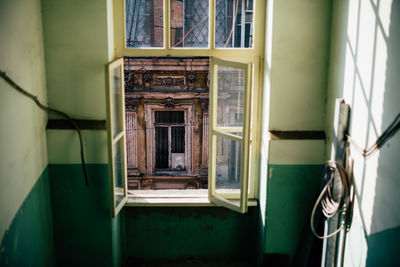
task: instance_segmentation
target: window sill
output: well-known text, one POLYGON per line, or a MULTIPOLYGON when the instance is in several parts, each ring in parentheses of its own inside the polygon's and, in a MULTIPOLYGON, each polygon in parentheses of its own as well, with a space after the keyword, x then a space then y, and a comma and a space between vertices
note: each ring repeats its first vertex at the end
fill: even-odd
MULTIPOLYGON (((130 191, 128 195, 128 199, 124 206, 133 207, 139 207, 143 206, 152 207, 217 207, 218 205, 211 203, 208 198, 208 189, 198 189, 196 190, 144 190, 130 191)), ((248 206, 257 206, 257 200, 253 199, 248 199, 248 206)))

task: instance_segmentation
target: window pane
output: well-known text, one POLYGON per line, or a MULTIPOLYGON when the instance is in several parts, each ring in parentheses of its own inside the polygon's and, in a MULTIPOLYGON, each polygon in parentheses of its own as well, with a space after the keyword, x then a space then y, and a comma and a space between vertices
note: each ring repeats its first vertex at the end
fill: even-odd
POLYGON ((216 193, 226 193, 226 189, 235 189, 233 192, 239 193, 240 188, 241 172, 242 143, 221 136, 217 136, 217 140, 216 169, 216 193))
POLYGON ((171 152, 174 153, 185 153, 185 127, 171 127, 171 152))
POLYGON ((184 111, 155 111, 155 122, 158 123, 169 124, 180 123, 184 123, 184 111))
POLYGON ((113 69, 110 77, 111 89, 111 100, 112 128, 112 136, 114 137, 123 130, 122 99, 121 92, 122 94, 121 81, 121 70, 120 68, 116 68, 114 69, 113 69))
POLYGON ((115 202, 115 206, 116 208, 120 204, 124 197, 124 190, 125 186, 124 181, 124 176, 125 172, 124 167, 124 145, 123 147, 124 138, 121 138, 117 143, 113 145, 113 164, 114 168, 113 173, 114 171, 114 188, 115 202))
POLYGON ((163 28, 164 30, 163 21, 163 0, 126 0, 126 45, 131 48, 148 47, 163 47, 163 28))
POLYGON ((249 48, 253 47, 253 6, 253 0, 216 0, 216 25, 215 42, 217 48, 249 48))
POLYGON ((156 150, 156 168, 159 169, 165 169, 169 168, 169 164, 168 133, 168 127, 156 127, 155 130, 156 150))
POLYGON ((243 112, 244 94, 244 90, 245 70, 239 69, 218 65, 218 93, 217 104, 218 108, 217 115, 217 127, 243 127, 243 112))
POLYGON ((209 5, 209 0, 171 0, 170 33, 170 37, 171 47, 208 47, 209 25, 208 21, 209 5))

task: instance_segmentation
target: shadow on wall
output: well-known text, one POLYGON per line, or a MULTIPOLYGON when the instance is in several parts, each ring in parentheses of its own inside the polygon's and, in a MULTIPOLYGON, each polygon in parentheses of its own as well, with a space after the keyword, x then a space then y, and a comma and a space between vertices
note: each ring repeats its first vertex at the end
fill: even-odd
MULTIPOLYGON (((398 254, 400 245, 400 210, 399 206, 400 200, 400 178, 398 170, 398 166, 400 159, 400 131, 380 149, 375 190, 375 195, 371 227, 371 233, 367 238, 368 249, 367 258, 367 266, 373 266, 381 265, 400 266, 400 258, 398 254)), ((400 1, 394 0, 391 7, 389 34, 385 37, 387 53, 385 89, 383 103, 381 131, 382 133, 386 128, 400 112, 400 77, 399 73, 400 69, 400 1)))
MULTIPOLYGON (((350 135, 363 147, 369 147, 389 125, 400 111, 400 0, 351 0, 334 2, 334 14, 329 91, 328 112, 333 111, 334 98, 338 97, 343 98, 351 107, 350 135)), ((400 157, 400 133, 396 133, 373 157, 365 159, 351 148, 351 156, 354 160, 354 178, 356 193, 353 224, 346 240, 345 266, 400 266, 400 260, 398 256, 400 235, 400 210, 398 206, 400 202, 400 178, 398 168, 400 157)), ((333 118, 333 113, 328 114, 333 118)))

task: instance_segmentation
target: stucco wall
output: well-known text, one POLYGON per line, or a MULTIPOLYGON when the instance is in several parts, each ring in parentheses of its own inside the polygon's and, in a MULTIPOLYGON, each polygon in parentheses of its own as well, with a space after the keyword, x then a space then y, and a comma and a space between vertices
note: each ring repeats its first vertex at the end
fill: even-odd
POLYGON ((313 140, 303 140, 294 136, 288 139, 270 140, 269 130, 288 131, 311 131, 325 131, 325 109, 327 88, 330 30, 331 1, 275 1, 269 0, 267 7, 267 15, 264 68, 264 111, 261 171, 260 184, 260 209, 262 221, 261 231, 264 231, 264 254, 283 254, 290 262, 293 258, 296 252, 302 245, 300 240, 306 232, 310 213, 319 186, 321 165, 325 159, 325 140, 321 139, 313 140))
MULTIPOLYGON (((327 132, 331 141, 333 115, 335 98, 342 98, 351 106, 350 125, 350 135, 363 147, 369 147, 393 120, 400 111, 399 105, 400 95, 399 85, 400 81, 399 71, 400 67, 400 1, 381 1, 351 0, 351 1, 334 1, 331 61, 327 115, 327 132)), ((398 257, 398 242, 400 235, 400 210, 398 206, 400 199, 400 180, 398 174, 398 166, 400 155, 400 137, 399 133, 369 159, 362 158, 352 147, 351 156, 354 160, 354 175, 356 195, 353 224, 346 241, 345 266, 378 266, 398 265, 400 261, 398 257)), ((330 141, 327 147, 328 156, 330 149, 330 141)))
MULTIPOLYGON (((44 170, 47 164, 46 128, 47 115, 35 105, 33 101, 17 92, 0 78, 0 202, 0 240, 26 197, 44 170)), ((30 93, 37 95, 40 101, 47 103, 44 58, 42 24, 40 1, 21 1, 8 0, 0 2, 0 69, 30 93)))

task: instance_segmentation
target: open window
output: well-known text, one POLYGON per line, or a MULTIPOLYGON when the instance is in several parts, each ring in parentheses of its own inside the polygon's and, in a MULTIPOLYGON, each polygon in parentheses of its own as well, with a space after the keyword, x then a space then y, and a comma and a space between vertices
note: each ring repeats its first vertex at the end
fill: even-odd
POLYGON ((210 74, 212 90, 210 90, 211 102, 210 113, 211 117, 210 136, 211 140, 209 150, 210 154, 209 183, 209 197, 211 202, 221 205, 242 213, 247 212, 249 169, 250 125, 251 73, 251 63, 241 63, 212 58, 210 64, 210 74))
POLYGON ((262 60, 264 52, 263 44, 265 32, 265 0, 115 0, 114 5, 115 56, 123 58, 125 77, 125 109, 126 127, 125 136, 127 165, 123 177, 128 177, 128 184, 121 192, 128 193, 128 206, 157 205, 185 205, 184 201, 190 205, 215 205, 224 206, 239 212, 247 212, 247 205, 256 205, 260 158, 261 126, 256 118, 260 116, 262 103, 262 60), (169 195, 168 180, 182 186, 169 195), (149 97, 150 92, 154 93, 154 97, 149 97), (172 64, 179 69, 171 69, 172 64))
POLYGON ((108 121, 109 159, 110 166, 109 169, 112 187, 112 214, 115 217, 124 205, 127 200, 127 176, 125 126, 125 116, 123 111, 124 103, 124 82, 123 61, 122 57, 108 64, 107 68, 108 76, 108 88, 107 97, 108 121))

